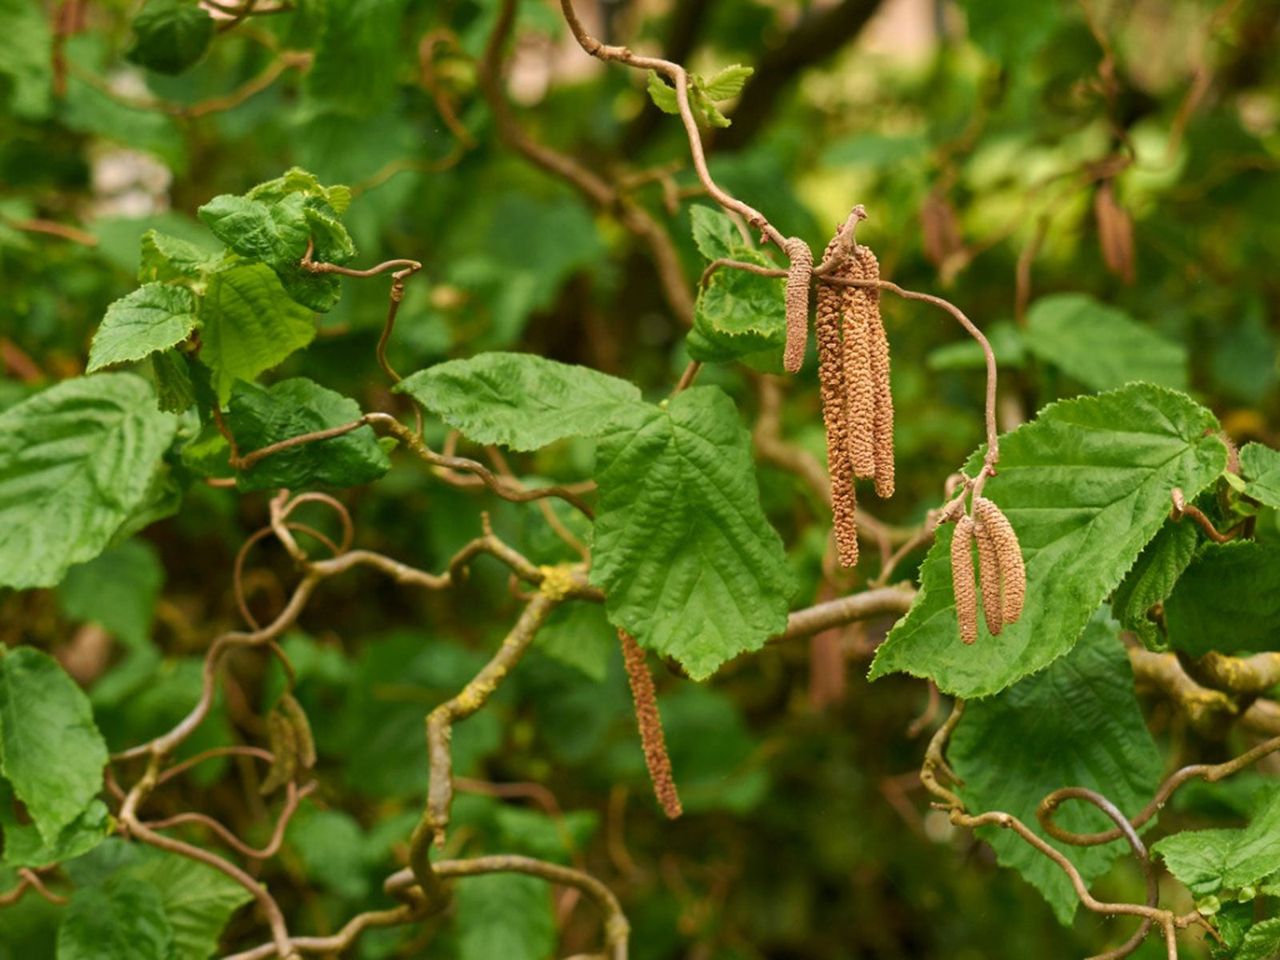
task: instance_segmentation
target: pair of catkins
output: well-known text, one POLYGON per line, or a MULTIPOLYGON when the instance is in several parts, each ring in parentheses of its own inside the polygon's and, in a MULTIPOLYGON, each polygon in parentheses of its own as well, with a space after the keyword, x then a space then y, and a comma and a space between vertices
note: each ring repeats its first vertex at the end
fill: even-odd
MULTIPOLYGON (((819 282, 815 314, 821 400, 826 436, 837 557, 842 566, 855 566, 858 556, 854 478, 873 478, 877 495, 886 499, 894 493, 894 413, 890 382, 889 344, 880 313, 878 259, 866 245, 858 244, 851 233, 860 217, 852 215, 827 246, 823 261, 833 263, 819 282)), ((952 573, 959 630, 963 643, 972 644, 978 636, 978 597, 980 581, 983 613, 990 634, 996 635, 1020 617, 1025 599, 1027 575, 1014 527, 993 502, 976 494, 972 499, 972 516, 961 513, 951 547, 952 573), (979 556, 976 572, 973 561, 974 545, 979 556)), ((792 374, 801 368, 806 350, 810 286, 814 275, 812 252, 802 240, 791 238, 784 248, 790 259, 786 288, 787 335, 783 367, 792 374)))

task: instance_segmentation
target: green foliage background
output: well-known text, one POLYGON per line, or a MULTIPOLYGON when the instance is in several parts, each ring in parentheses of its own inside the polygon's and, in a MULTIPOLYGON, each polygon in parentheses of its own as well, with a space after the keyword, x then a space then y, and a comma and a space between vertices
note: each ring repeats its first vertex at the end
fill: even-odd
MULTIPOLYGON (((141 323, 167 263, 200 264, 222 241, 261 263, 221 275, 204 295, 257 303, 255 289, 288 290, 299 239, 265 225, 243 250, 250 189, 296 165, 352 191, 345 221, 363 267, 388 258, 416 258, 388 358, 429 410, 426 439, 439 449, 449 423, 477 442, 506 442, 519 474, 572 484, 600 468, 632 476, 651 464, 614 435, 638 419, 674 433, 729 395, 746 430, 759 412, 758 369, 777 369, 777 288, 717 275, 703 296, 691 335, 664 300, 652 260, 616 217, 511 149, 480 89, 476 66, 498 13, 494 0, 294 0, 294 10, 216 32, 192 2, 98 0, 65 43, 65 91, 54 90, 54 3, 0 0, 0 412, 85 369, 103 316, 141 323), (598 390, 617 420, 560 410, 535 438, 476 418, 440 363, 491 351, 528 352, 612 375, 598 390), (691 356, 711 360, 694 390, 659 408, 691 356), (196 110, 263 75, 281 75, 230 110, 196 110), (147 255, 149 230, 193 245, 147 255), (76 227, 70 239, 40 229, 48 222, 76 227)), ((713 175, 819 251, 855 201, 872 214, 858 231, 895 283, 947 296, 990 333, 1002 365, 1002 418, 1012 424, 1053 402, 1141 381, 1186 391, 1237 441, 1275 446, 1280 302, 1280 11, 1268 3, 1077 4, 986 0, 913 7, 930 39, 915 46, 894 25, 864 26, 883 3, 609 3, 605 39, 670 52, 709 80, 731 63, 757 67, 739 101, 719 104, 733 125, 707 132, 713 175), (1132 283, 1106 267, 1093 200, 1107 164, 1133 151, 1113 190, 1134 223, 1132 283), (1115 87, 1106 86, 1100 35, 1114 63, 1115 87)), ((837 702, 814 705, 824 667, 804 641, 769 645, 696 684, 672 661, 657 682, 685 818, 667 824, 652 803, 613 630, 595 605, 563 607, 489 707, 456 728, 455 769, 464 777, 546 784, 567 814, 558 822, 529 805, 463 793, 456 803, 450 852, 519 852, 589 866, 623 898, 637 958, 1077 957, 1117 943, 1129 929, 1045 898, 1010 869, 1006 837, 992 850, 929 809, 915 777, 924 743, 906 730, 929 701, 924 685, 902 673, 868 684, 868 656, 892 624, 884 618, 844 633, 849 687, 837 702)), ((380 880, 399 863, 427 781, 421 717, 473 675, 520 610, 498 565, 481 560, 460 590, 422 595, 361 571, 326 583, 284 644, 316 734, 321 785, 262 874, 298 933, 324 933, 385 900, 380 880)), ((264 520, 273 487, 325 485, 324 464, 269 459, 227 491, 197 481, 211 471, 198 439, 160 470, 185 499, 181 511, 108 546, 124 516, 163 505, 157 477, 141 477, 93 546, 0 592, 1 678, 17 698, 48 687, 119 750, 167 730, 195 701, 209 639, 239 623, 230 580, 235 551, 264 520), (80 660, 89 623, 111 636, 98 660, 80 660), (39 648, 60 661, 88 693, 82 701, 39 648)), ((527 135, 607 176, 667 166, 680 207, 669 212, 657 181, 630 195, 672 234, 689 290, 713 255, 760 256, 704 212, 679 123, 650 102, 643 74, 594 64, 568 38, 554 5, 521 0, 512 111, 527 135)), ((356 409, 408 409, 374 362, 389 280, 341 280, 341 299, 318 318, 288 299, 244 315, 274 324, 223 343, 253 342, 212 384, 240 436, 276 436, 350 420, 356 409), (288 426, 271 420, 289 403, 305 409, 288 426), (261 386, 234 384, 280 362, 261 386), (317 399, 301 376, 341 395, 317 399)), ((262 936, 238 889, 110 840, 70 863, 71 882, 94 892, 65 909, 31 896, 0 912, 0 958, 78 957, 76 942, 106 943, 95 956, 124 956, 94 924, 115 910, 150 920, 145 957, 207 957, 219 924, 180 929, 162 895, 199 888, 211 902, 180 915, 228 918, 221 950, 248 949, 262 936)), ((886 297, 898 426, 898 496, 868 508, 892 525, 916 525, 981 441, 981 357, 944 313, 886 297)), ((1190 611, 1167 639, 1187 651, 1277 650, 1275 452, 1245 448, 1259 542, 1186 556, 1165 584, 1144 583, 1131 630, 1154 600, 1190 611), (1185 567, 1243 564, 1252 582, 1218 573, 1172 585, 1185 567)), ((362 545, 434 571, 481 529, 479 515, 538 564, 574 560, 534 508, 447 486, 400 457, 382 482, 346 491, 362 545)), ((451 917, 364 936, 352 956, 538 960, 595 949, 597 927, 583 906, 558 925, 545 884, 502 875, 464 882, 451 917)), ((786 610, 821 600, 829 513, 796 476, 763 461, 756 467, 761 507, 787 550, 734 607, 767 636, 786 610)), ((1051 670, 970 715, 952 759, 981 803, 993 804, 1015 711, 1053 711, 1061 678, 1051 670)), ((1166 701, 1143 695, 1149 738, 1129 711, 1124 806, 1140 805, 1173 759, 1219 761, 1242 741, 1197 741, 1166 701)), ((51 787, 47 821, 5 823, 5 860, 69 857, 105 814, 86 805, 95 783, 51 787)), ((261 713, 284 686, 280 668, 246 656, 188 751, 263 738, 261 713)), ((262 844, 262 800, 234 762, 210 762, 157 803, 204 810, 262 844)), ((1159 827, 1241 828, 1266 788, 1254 776, 1180 794, 1159 827)), ((945 689, 990 694, 1031 669, 970 683, 938 666, 927 597, 886 649, 887 666, 935 676, 945 689)), ((732 628, 713 664, 690 663, 651 595, 609 595, 612 621, 664 631, 654 645, 700 678, 743 647, 732 628)), ((823 440, 813 354, 783 401, 782 435, 821 458, 823 440)), ((267 617, 296 577, 285 555, 255 554, 250 609, 267 617)), ((1126 668, 1112 628, 1094 621, 1059 669, 1126 668)), ((1098 895, 1141 900, 1137 869, 1101 858, 1098 895)), ((199 426, 160 412, 135 425, 142 445, 195 435, 199 426)), ((342 464, 377 477, 388 458, 367 436, 353 434, 342 464)), ((743 473, 708 455, 702 485, 750 500, 743 473)), ((1221 445, 1186 427, 1206 486, 1221 470, 1221 445)), ((174 323, 153 346, 170 347, 190 332, 180 293, 174 323)), ((70 731, 66 743, 93 759, 103 744, 70 731)), ((1090 611, 1063 614, 1065 651, 1090 611)), ((663 505, 619 496, 617 510, 651 514, 663 505)), ((340 287, 315 283, 309 307, 328 305, 340 287)), ((1147 501, 1144 544, 1168 506, 1147 501)), ((875 571, 873 556, 840 590, 858 590, 875 571)), ((42 789, 10 765, 4 773, 19 792, 42 789)), ((1164 856, 1202 854, 1189 833, 1164 856)), ((81 421, 87 459, 107 457, 81 421)))

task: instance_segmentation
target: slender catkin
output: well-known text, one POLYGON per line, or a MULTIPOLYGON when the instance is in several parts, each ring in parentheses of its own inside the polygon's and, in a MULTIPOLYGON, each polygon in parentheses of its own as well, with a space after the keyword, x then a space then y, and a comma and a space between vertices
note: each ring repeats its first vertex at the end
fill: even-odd
POLYGON ((682 814, 682 807, 674 780, 657 703, 656 690, 646 662, 645 653, 629 633, 619 629, 618 634, 629 680, 644 757, 656 796, 665 814, 673 820, 682 814))
POLYGON ((874 477, 876 465, 875 450, 875 390, 872 363, 872 344, 866 291, 858 288, 845 288, 843 300, 843 331, 842 352, 845 381, 845 416, 850 464, 856 477, 874 477))
POLYGON ((1002 615, 1005 623, 1012 623, 1018 620, 1023 610, 1026 592, 1026 571, 1021 549, 1015 531, 1007 518, 992 501, 979 496, 974 502, 974 514, 980 524, 989 531, 999 565, 1002 601, 1002 615))
POLYGON ((785 249, 790 261, 785 293, 786 319, 786 343, 784 355, 784 368, 789 374, 798 372, 803 364, 807 339, 809 304, 813 265, 812 251, 804 240, 794 237, 786 240, 785 249))
MULTIPOLYGON (((815 314, 815 334, 818 347, 820 392, 827 443, 828 468, 831 484, 834 535, 839 563, 847 568, 856 565, 858 554, 856 519, 856 501, 851 466, 849 462, 847 426, 844 412, 845 381, 840 332, 843 309, 843 290, 838 286, 821 284, 818 291, 815 314)), ((843 263, 832 272, 835 277, 848 277, 851 269, 848 263, 843 263)), ((824 259, 830 257, 842 241, 838 234, 828 246, 824 259)))
POLYGON ((966 515, 958 519, 951 546, 951 563, 956 612, 961 639, 966 644, 975 643, 978 634, 977 587, 972 556, 972 547, 974 540, 974 524, 972 519, 966 515))
MULTIPOLYGON (((861 291, 867 295, 870 306, 868 313, 868 330, 871 349, 871 368, 874 398, 874 430, 875 486, 877 495, 883 499, 893 497, 895 486, 894 412, 890 378, 890 347, 881 316, 879 289, 869 288, 861 291)), ((866 280, 879 280, 879 267, 877 259, 867 247, 860 247, 860 260, 866 280)))
POLYGON ((984 524, 979 522, 974 524, 974 535, 978 550, 979 568, 979 580, 984 618, 989 632, 994 636, 1000 633, 1004 625, 1001 595, 1001 574, 995 546, 989 528, 984 524))

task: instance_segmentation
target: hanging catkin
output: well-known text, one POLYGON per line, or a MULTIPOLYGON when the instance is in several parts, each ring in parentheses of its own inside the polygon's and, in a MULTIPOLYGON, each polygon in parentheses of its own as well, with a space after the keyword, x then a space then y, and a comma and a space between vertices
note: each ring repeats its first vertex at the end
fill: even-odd
MULTIPOLYGON (((893 496, 895 488, 894 413, 890 377, 890 347, 881 316, 879 289, 868 288, 861 291, 867 295, 870 305, 868 327, 872 361, 871 370, 875 405, 874 426, 875 487, 877 495, 884 500, 893 496)), ((879 280, 879 266, 876 256, 864 245, 860 250, 860 263, 867 280, 879 280)))
POLYGON ((957 522, 951 546, 951 569, 956 612, 961 639, 966 644, 975 643, 978 634, 977 587, 972 556, 972 547, 974 540, 974 524, 972 519, 965 514, 957 522))
POLYGON ((1026 572, 1021 550, 1015 531, 1007 518, 992 501, 979 496, 974 502, 974 516, 989 532, 999 566, 1003 621, 1008 624, 1017 621, 1023 609, 1026 591, 1026 572))
MULTIPOLYGON (((849 462, 847 426, 844 409, 845 397, 845 380, 840 333, 844 299, 843 288, 823 283, 818 290, 815 314, 815 334, 818 346, 820 391, 827 442, 828 468, 831 484, 834 535, 840 564, 847 567, 855 566, 858 556, 855 493, 851 466, 849 462)), ((832 271, 833 278, 849 278, 853 267, 846 261, 832 271)), ((838 234, 828 245, 824 259, 829 259, 843 242, 842 236, 838 234)))
MULTIPOLYGON (((845 287, 843 295, 843 331, 842 352, 845 383, 845 414, 850 462, 856 477, 874 477, 876 469, 875 442, 875 387, 872 360, 871 318, 872 306, 867 295, 871 291, 854 287, 845 287)), ((851 273, 854 278, 862 280, 861 255, 869 252, 866 247, 859 247, 859 257, 854 260, 851 273)))
POLYGON ((813 266, 812 252, 804 240, 794 237, 786 240, 785 249, 790 261, 785 293, 786 319, 786 344, 784 354, 784 369, 789 373, 796 373, 802 368, 807 340, 810 288, 813 266))
POLYGON ((979 580, 984 618, 989 632, 994 636, 1000 633, 1004 625, 1001 595, 1001 576, 997 553, 989 528, 980 521, 974 524, 974 535, 978 550, 979 568, 979 580))
POLYGON ((655 687, 647 665, 644 651, 630 634, 620 629, 618 634, 631 689, 644 758, 657 799, 666 815, 673 819, 681 815, 682 807, 674 780, 657 703, 655 687))

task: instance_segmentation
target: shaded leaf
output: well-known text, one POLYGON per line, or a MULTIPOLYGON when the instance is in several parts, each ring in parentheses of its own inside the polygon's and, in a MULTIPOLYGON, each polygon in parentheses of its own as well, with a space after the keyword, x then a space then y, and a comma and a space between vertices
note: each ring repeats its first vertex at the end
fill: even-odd
POLYGON ((1176 522, 1171 520, 1166 522, 1143 551, 1114 594, 1111 609, 1123 627, 1136 633, 1148 647, 1164 646, 1164 635, 1148 614, 1152 608, 1167 599, 1179 578, 1191 562, 1198 540, 1196 529, 1191 522, 1176 522))
POLYGON ((21 588, 56 585, 69 567, 97 556, 152 494, 152 483, 162 456, 177 430, 175 417, 159 412, 150 386, 132 374, 108 373, 62 382, 0 413, 0 584, 21 588))
POLYGON ((4 863, 14 867, 40 867, 73 859, 83 855, 104 841, 114 828, 114 822, 103 802, 95 798, 75 820, 64 827, 53 842, 46 842, 35 825, 20 824, 11 816, 7 785, 0 781, 0 821, 3 825, 4 851, 4 863))
POLYGON ((1280 453, 1260 443, 1248 443, 1240 449, 1240 470, 1246 482, 1245 493, 1267 506, 1280 509, 1280 453))
POLYGON ((114 876, 101 885, 76 888, 58 929, 57 960, 171 960, 173 948, 173 929, 163 907, 160 891, 153 884, 126 875, 114 876))
POLYGON ((172 931, 173 948, 168 960, 206 960, 217 951, 219 936, 233 913, 252 898, 249 891, 224 874, 204 864, 176 855, 165 854, 149 857, 126 871, 128 877, 145 882, 159 891, 161 904, 172 931))
MULTIPOLYGON (((1141 809, 1156 789, 1162 768, 1161 756, 1146 726, 1134 692, 1130 664, 1114 623, 1095 617, 1073 649, 1040 674, 1023 680, 994 697, 969 703, 951 739, 947 757, 964 784, 958 791, 970 811, 1000 810, 1014 815, 1067 855, 1088 883, 1102 875, 1127 848, 1123 839, 1104 846, 1075 847, 1050 840, 1039 827, 1035 814, 1041 798, 1063 786, 1082 786, 1102 793, 1129 816, 1141 809)), ((1014 867, 1045 896, 1061 922, 1069 924, 1080 902, 1068 878, 1057 865, 1010 831, 987 826, 977 831, 995 850, 1002 865, 1014 867)), ((1057 825, 1077 833, 1108 829, 1112 823, 1086 802, 1064 802, 1054 815, 1057 825)))
MULTIPOLYGON (((950 571, 951 524, 943 525, 921 571, 921 590, 911 609, 879 648, 870 673, 873 678, 900 671, 933 678, 942 690, 967 698, 989 695, 1048 665, 1072 647, 1092 613, 1117 586, 1168 516, 1170 489, 1180 486, 1190 499, 1224 470, 1227 451, 1220 440, 1205 433, 1218 429, 1214 415, 1182 394, 1145 384, 1136 384, 1104 394, 1055 403, 1041 411, 1036 420, 1001 438, 999 474, 988 482, 985 493, 1008 516, 1020 540, 1027 571, 1027 602, 1022 618, 993 638, 982 625, 977 644, 968 648, 959 642, 950 571)), ((966 466, 971 476, 981 463, 977 453, 966 466)))
POLYGON ((725 661, 745 651, 759 649, 770 636, 784 629, 794 582, 779 539, 761 510, 748 436, 729 397, 716 387, 687 389, 659 408, 649 408, 625 425, 614 426, 598 443, 596 472, 600 499, 593 535, 591 581, 606 592, 609 621, 631 632, 643 646, 679 660, 695 680, 707 677, 725 661))
POLYGON ((539 878, 513 873, 499 873, 460 880, 455 890, 458 960, 546 960, 554 951, 556 935, 549 886, 539 878))
POLYGON ((148 0, 146 7, 133 19, 134 43, 125 55, 128 60, 146 68, 167 74, 179 74, 195 64, 205 53, 214 35, 215 24, 208 11, 192 0, 148 0))
POLYGON ((1243 540, 1220 544, 1208 542, 1195 556, 1165 603, 1165 620, 1170 646, 1198 657, 1211 650, 1228 653, 1275 650, 1280 639, 1280 545, 1243 540))
POLYGON ((9 104, 16 115, 27 117, 41 117, 48 112, 51 89, 52 36, 48 21, 41 6, 26 0, 0 0, 0 77, 8 77, 12 85, 9 104))
POLYGON ((140 646, 148 641, 156 602, 164 580, 164 570, 154 548, 148 543, 135 539, 126 541, 108 550, 87 563, 71 568, 57 590, 57 596, 64 615, 73 620, 95 622, 130 646, 140 646))

